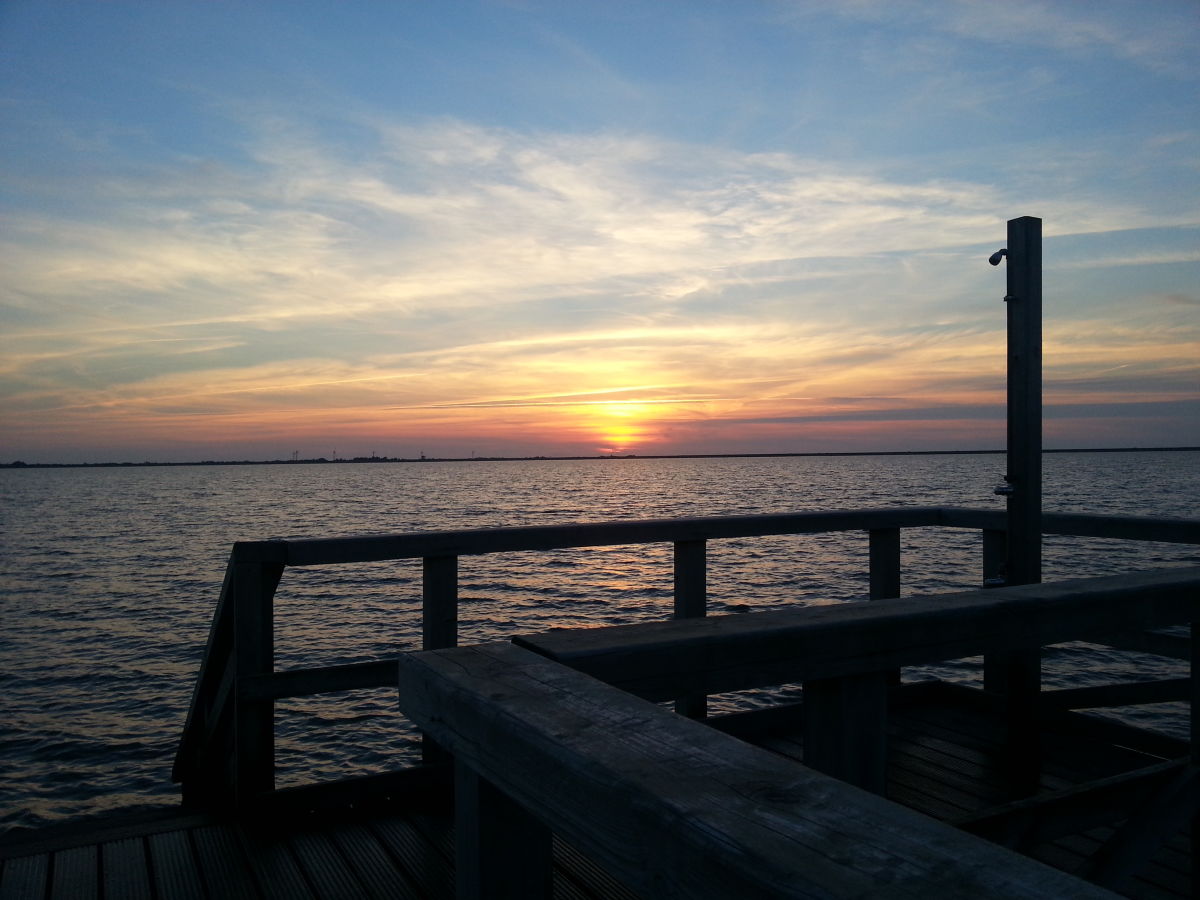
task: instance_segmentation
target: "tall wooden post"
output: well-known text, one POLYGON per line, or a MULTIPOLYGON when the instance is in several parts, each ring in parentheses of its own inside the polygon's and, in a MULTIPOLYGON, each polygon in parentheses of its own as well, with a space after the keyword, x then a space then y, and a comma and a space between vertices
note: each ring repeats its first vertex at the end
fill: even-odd
POLYGON ((1007 495, 1008 537, 1007 584, 1037 584, 1041 579, 1042 340, 1042 222, 1040 218, 1022 217, 1008 221, 1007 312, 1008 375, 1007 476, 1013 491, 1007 495))
MULTIPOLYGON (((1033 584, 1041 581, 1042 333, 1042 220, 1034 217, 1021 217, 1007 222, 1007 433, 1007 545, 1005 580, 1008 585, 1033 584)), ((1004 691, 1008 735, 1011 791, 1015 797, 1036 793, 1040 779, 1040 752, 1037 721, 1041 668, 1041 648, 1036 647, 1010 653, 1000 664, 989 667, 989 686, 1004 691)))

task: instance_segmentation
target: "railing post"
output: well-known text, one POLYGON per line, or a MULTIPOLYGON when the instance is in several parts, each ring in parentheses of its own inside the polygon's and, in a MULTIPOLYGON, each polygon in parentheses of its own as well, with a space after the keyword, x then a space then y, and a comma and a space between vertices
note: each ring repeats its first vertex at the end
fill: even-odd
POLYGON ((422 649, 426 650, 451 648, 457 646, 458 610, 458 556, 423 557, 422 603, 422 630, 423 634, 422 649))
POLYGON ((274 791, 274 703, 270 700, 246 700, 239 689, 241 680, 249 676, 273 673, 273 598, 283 571, 283 565, 259 560, 239 560, 234 564, 233 581, 234 621, 234 647, 233 658, 235 690, 234 747, 232 766, 232 799, 237 807, 247 807, 255 798, 274 791))
POLYGON ((869 598, 873 600, 899 597, 901 590, 901 530, 897 528, 869 529, 869 598))
MULTIPOLYGON (((422 650, 428 650, 452 648, 458 644, 458 556, 443 556, 423 557, 422 598, 422 650)), ((429 764, 447 761, 449 755, 426 734, 422 739, 422 758, 424 763, 429 764)))
POLYGON ((460 760, 455 760, 455 848, 457 900, 488 900, 492 898, 520 898, 524 900, 549 900, 553 895, 552 833, 539 820, 460 760))
MULTIPOLYGON (((1007 554, 1007 532, 995 529, 982 529, 982 581, 984 588, 1003 585, 1003 576, 1007 554)), ((1009 654, 984 654, 984 690, 1000 694, 1005 692, 1007 666, 1009 654)))
MULTIPOLYGON (((1190 652, 1189 671, 1190 679, 1189 714, 1190 762, 1193 767, 1200 767, 1200 622, 1194 621, 1190 625, 1190 652)), ((1190 833, 1191 857, 1193 861, 1200 859, 1200 813, 1192 817, 1190 824, 1190 833)), ((1200 894, 1200 873, 1193 862, 1191 877, 1191 887, 1193 896, 1200 894)))
MULTIPOLYGON (((674 618, 697 618, 706 616, 707 608, 706 564, 706 540, 700 539, 674 542, 674 618)), ((707 700, 702 691, 677 698, 675 702, 675 712, 694 719, 704 719, 707 714, 707 700)))
POLYGON ((1007 551, 1007 531, 994 529, 982 529, 982 581, 984 588, 996 583, 995 579, 1003 578, 1007 551))
MULTIPOLYGON (((806 765, 879 795, 886 795, 887 735, 887 699, 889 683, 900 683, 899 669, 886 672, 871 672, 845 677, 809 680, 804 683, 804 761, 806 765)), ((901 529, 891 527, 869 529, 869 599, 876 600, 900 597, 901 587, 901 529)))
MULTIPOLYGON (((901 528, 878 528, 869 530, 869 600, 875 600, 899 597, 901 592, 901 528)), ((887 672, 887 681, 891 684, 899 684, 901 680, 900 669, 887 672)))

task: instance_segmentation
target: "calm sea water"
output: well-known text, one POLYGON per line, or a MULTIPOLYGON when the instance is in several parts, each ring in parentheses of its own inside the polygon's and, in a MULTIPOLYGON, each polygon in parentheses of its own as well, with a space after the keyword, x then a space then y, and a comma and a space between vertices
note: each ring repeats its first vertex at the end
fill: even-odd
MULTIPOLYGON (((19 470, 0 470, 0 610, 0 831, 121 807, 175 802, 170 767, 233 540, 327 536, 639 518, 930 505, 1003 508, 991 491, 1003 472, 1003 456, 948 456, 510 462, 19 470)), ((462 641, 495 638, 557 626, 616 624, 669 616, 671 605, 671 559, 668 545, 466 558, 460 562, 462 641)), ((276 600, 278 668, 386 657, 419 646, 420 562, 401 562, 287 571, 276 600)), ((865 534, 850 533, 714 542, 710 545, 710 609, 713 614, 863 599, 867 590, 865 534)), ((290 784, 377 771, 413 757, 413 737, 396 711, 394 691, 381 690, 284 701, 277 720, 279 783, 290 784)), ((1200 453, 1048 454, 1045 463, 1045 509, 1117 514, 1192 517, 1200 515, 1200 453)), ((904 594, 977 587, 980 539, 973 532, 930 529, 904 532, 904 594)), ((1200 548, 1048 537, 1045 552, 1045 579, 1200 562, 1200 548)), ((1056 652, 1049 679, 1074 684, 1095 683, 1132 670, 1165 674, 1171 663, 1071 645, 1056 652)), ((1133 714, 1167 731, 1177 726, 1171 708, 1133 714)), ((976 678, 972 664, 951 667, 951 677, 976 678)))

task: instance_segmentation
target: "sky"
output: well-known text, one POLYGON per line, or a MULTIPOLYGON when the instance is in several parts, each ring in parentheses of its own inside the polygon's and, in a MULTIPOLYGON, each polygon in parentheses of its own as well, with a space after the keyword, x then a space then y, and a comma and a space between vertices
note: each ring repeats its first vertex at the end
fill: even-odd
POLYGON ((1007 219, 1032 215, 1044 220, 1044 438, 1047 448, 1200 445, 1200 4, 1194 0, 921 0, 397 0, 393 2, 71 2, 3 0, 0 24, 0 461, 54 462, 449 456, 746 453, 1004 448, 1005 272, 986 258, 1005 243, 1007 219))

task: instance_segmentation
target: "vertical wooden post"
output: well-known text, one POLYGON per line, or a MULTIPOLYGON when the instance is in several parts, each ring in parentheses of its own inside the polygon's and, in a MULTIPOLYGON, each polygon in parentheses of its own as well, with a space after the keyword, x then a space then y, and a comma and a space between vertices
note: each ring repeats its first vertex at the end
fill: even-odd
MULTIPOLYGON (((875 600, 899 597, 901 592, 901 530, 897 528, 869 529, 869 600, 875 600)), ((902 681, 899 668, 887 673, 887 681, 892 684, 898 684, 902 681)))
POLYGON ((422 599, 423 603, 422 620, 423 640, 421 645, 424 650, 451 648, 457 646, 458 603, 458 556, 453 556, 423 557, 422 599))
MULTIPOLYGON (((707 608, 706 563, 706 540, 700 539, 674 542, 674 618, 697 618, 706 616, 707 608)), ((707 714, 706 696, 702 693, 694 693, 675 699, 675 709, 677 713, 694 719, 704 719, 707 714)))
MULTIPOLYGON (((1190 762, 1192 767, 1200 767, 1200 622, 1192 621, 1190 628, 1190 695, 1189 699, 1190 733, 1190 762)), ((1200 895, 1200 872, 1195 861, 1200 859, 1200 814, 1193 816, 1190 823, 1190 839, 1192 867, 1191 876, 1191 892, 1193 896, 1200 895)))
POLYGON ((541 822, 461 761, 455 761, 455 778, 456 897, 460 900, 490 900, 494 898, 519 898, 533 900, 550 900, 552 893, 552 833, 541 822))
MULTIPOLYGON (((1006 310, 1007 314, 1007 478, 1012 490, 1007 496, 1007 550, 1005 577, 1008 585, 1033 584, 1041 581, 1042 333, 1042 220, 1032 217, 1022 217, 1008 221, 1006 310)), ((1036 792, 1039 783, 1040 751, 1036 718, 1041 669, 1040 647, 1010 653, 1001 667, 993 666, 992 685, 1003 685, 1012 765, 1011 784, 1014 796, 1024 796, 1036 792)))
MULTIPOLYGON (((1001 586, 1007 553, 1007 531, 985 528, 982 532, 982 582, 984 587, 1001 586)), ((1008 654, 984 654, 984 690, 1004 694, 1008 658, 1008 654)))
POLYGON ((885 673, 866 673, 859 675, 806 681, 803 686, 804 702, 804 764, 839 779, 880 795, 886 795, 887 727, 887 686, 885 673))
MULTIPOLYGON (((422 598, 422 650, 428 650, 452 648, 458 645, 458 556, 423 557, 422 598)), ((425 764, 446 762, 450 756, 429 735, 422 735, 422 759, 425 764)))
POLYGON ((899 528, 869 529, 869 598, 873 600, 899 597, 901 588, 901 532, 899 528))
POLYGON ((1033 217, 1023 217, 1008 221, 1007 274, 1008 369, 1007 474, 1013 490, 1007 497, 1008 539, 1007 582, 1012 585, 1037 583, 1041 581, 1042 407, 1042 221, 1033 217))
POLYGON ((273 673, 273 598, 283 571, 282 564, 242 559, 235 563, 233 572, 234 638, 233 660, 235 687, 234 743, 232 766, 232 800, 238 807, 247 807, 257 797, 274 790, 274 759, 273 700, 245 700, 238 689, 241 678, 273 673))
POLYGON ((982 534, 982 580, 985 587, 990 586, 989 582, 1003 577, 1007 552, 1007 532, 1003 530, 991 529, 983 529, 982 534))

